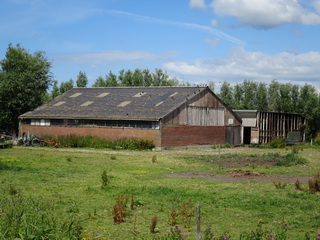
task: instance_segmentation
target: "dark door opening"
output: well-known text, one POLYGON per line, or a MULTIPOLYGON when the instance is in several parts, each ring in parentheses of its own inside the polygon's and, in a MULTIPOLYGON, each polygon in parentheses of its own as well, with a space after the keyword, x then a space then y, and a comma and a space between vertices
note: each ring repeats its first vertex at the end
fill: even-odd
POLYGON ((243 138, 243 143, 246 144, 250 144, 251 142, 251 127, 244 127, 243 138))

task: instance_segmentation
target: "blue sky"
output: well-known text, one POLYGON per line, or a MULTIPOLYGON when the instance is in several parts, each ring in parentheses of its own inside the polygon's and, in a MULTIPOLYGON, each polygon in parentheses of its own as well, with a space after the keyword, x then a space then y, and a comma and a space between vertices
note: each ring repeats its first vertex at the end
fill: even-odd
POLYGON ((19 44, 32 53, 37 50, 44 51, 47 57, 53 64, 52 71, 54 78, 60 82, 75 79, 80 71, 86 72, 91 87, 97 77, 106 75, 110 71, 117 74, 122 69, 147 68, 153 72, 156 67, 165 70, 170 77, 175 77, 181 81, 197 84, 205 84, 211 81, 215 82, 217 91, 222 81, 228 81, 233 85, 248 80, 269 83, 274 79, 280 82, 303 85, 307 83, 320 89, 320 0, 89 0, 1 0, 0 15, 0 58, 3 59, 9 43, 19 44))

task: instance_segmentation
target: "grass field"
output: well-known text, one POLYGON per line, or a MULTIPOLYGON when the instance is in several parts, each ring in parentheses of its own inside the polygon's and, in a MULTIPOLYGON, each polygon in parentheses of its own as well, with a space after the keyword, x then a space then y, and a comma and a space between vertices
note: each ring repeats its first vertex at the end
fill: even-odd
MULTIPOLYGON (((286 237, 277 239, 307 239, 306 234, 312 239, 318 239, 317 235, 320 230, 320 192, 298 191, 293 184, 289 183, 283 188, 276 188, 272 181, 255 182, 250 180, 244 181, 213 181, 205 177, 193 177, 192 172, 209 176, 225 175, 232 170, 252 171, 272 176, 282 175, 295 178, 301 176, 315 176, 320 170, 320 149, 305 149, 297 154, 306 159, 308 163, 291 166, 258 165, 242 163, 236 166, 222 164, 222 156, 232 153, 244 159, 253 154, 257 157, 276 152, 283 156, 292 150, 238 148, 223 149, 219 156, 217 149, 152 151, 105 151, 40 148, 22 148, 0 149, 0 239, 10 239, 8 228, 21 228, 24 234, 42 225, 52 225, 51 229, 68 228, 67 223, 77 232, 76 236, 81 239, 184 239, 175 237, 169 225, 178 225, 190 239, 195 239, 196 234, 195 213, 195 206, 200 203, 201 211, 201 227, 204 240, 204 230, 209 226, 216 236, 228 235, 233 239, 239 239, 240 233, 259 232, 267 231, 274 235, 286 229, 286 237), (28 212, 18 225, 8 218, 10 212, 16 219, 28 212), (124 222, 118 224, 114 223, 114 215, 123 213, 125 210, 125 217, 120 217, 124 222), (154 233, 150 233, 151 219, 156 216, 157 220, 154 233), (173 173, 189 173, 189 177, 166 177, 173 173), (114 210, 117 201, 120 209, 114 210), (17 213, 18 208, 21 212, 17 213)), ((58 236, 51 230, 52 239, 67 238, 62 233, 58 236)), ((302 187, 307 188, 308 184, 303 182, 302 187)), ((248 237, 242 239, 265 239, 248 237)), ((69 239, 76 238, 70 235, 69 239)))

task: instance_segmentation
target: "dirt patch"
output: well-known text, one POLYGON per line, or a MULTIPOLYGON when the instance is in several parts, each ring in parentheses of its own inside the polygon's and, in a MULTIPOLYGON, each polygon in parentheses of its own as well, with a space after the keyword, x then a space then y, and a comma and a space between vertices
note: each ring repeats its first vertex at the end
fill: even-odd
POLYGON ((165 177, 174 178, 204 178, 209 181, 234 182, 276 182, 295 183, 298 179, 300 183, 307 183, 313 177, 299 176, 294 176, 272 175, 267 175, 263 173, 239 170, 233 170, 228 172, 227 171, 227 175, 212 175, 204 173, 173 173, 165 175, 165 177))
POLYGON ((267 165, 271 166, 280 161, 284 159, 280 157, 273 158, 269 158, 249 157, 227 157, 229 158, 223 157, 225 158, 206 159, 202 159, 205 161, 210 162, 215 164, 224 166, 228 167, 243 166, 250 166, 267 165))

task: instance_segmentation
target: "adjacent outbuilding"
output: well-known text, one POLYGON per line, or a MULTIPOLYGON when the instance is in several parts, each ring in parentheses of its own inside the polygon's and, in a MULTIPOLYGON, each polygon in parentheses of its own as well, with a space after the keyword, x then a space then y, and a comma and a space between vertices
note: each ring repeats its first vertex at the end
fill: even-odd
POLYGON ((292 113, 275 112, 252 110, 232 110, 242 119, 241 138, 241 143, 246 144, 265 144, 270 143, 273 139, 277 138, 281 138, 286 139, 287 143, 292 144, 296 142, 300 142, 305 141, 305 130, 306 120, 304 116, 305 115, 292 113))
POLYGON ((74 88, 32 111, 23 114, 19 117, 20 123, 19 134, 28 133, 39 136, 49 135, 53 136, 73 134, 83 136, 93 136, 112 140, 124 138, 148 139, 153 141, 156 147, 167 147, 220 144, 229 143, 233 145, 240 144, 241 118, 230 109, 207 87, 115 87, 113 88, 74 88))

